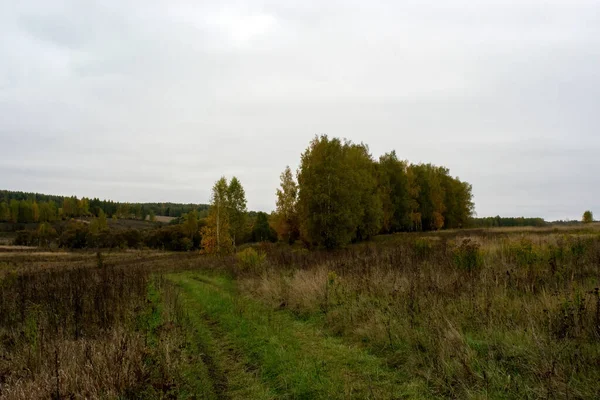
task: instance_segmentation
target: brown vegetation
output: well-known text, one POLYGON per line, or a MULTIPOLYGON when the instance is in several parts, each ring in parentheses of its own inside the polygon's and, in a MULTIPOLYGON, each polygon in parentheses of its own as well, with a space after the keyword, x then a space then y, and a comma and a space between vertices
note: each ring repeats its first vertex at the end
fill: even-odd
POLYGON ((572 233, 545 231, 522 233, 489 230, 475 235, 459 231, 426 236, 400 235, 377 244, 371 243, 332 253, 291 252, 274 249, 268 250, 270 267, 253 276, 245 274, 239 278, 244 292, 276 309, 288 309, 302 319, 318 319, 330 333, 364 345, 373 352, 384 357, 390 365, 428 387, 433 395, 451 398, 461 398, 483 396, 517 398, 597 398, 600 394, 600 237, 597 232, 572 233))
MULTIPOLYGON (((153 251, 46 253, 29 250, 6 253, 0 260, 0 398, 161 398, 195 393, 201 397, 216 398, 235 377, 227 377, 228 366, 221 366, 217 375, 210 368, 235 354, 244 379, 263 368, 257 361, 245 367, 244 343, 262 344, 249 329, 244 337, 230 337, 228 344, 219 343, 219 313, 208 322, 215 346, 211 349, 187 321, 191 306, 181 300, 175 288, 161 277, 164 272, 194 270, 206 275, 194 275, 212 291, 224 297, 212 299, 214 310, 231 310, 221 318, 236 327, 236 318, 290 318, 307 331, 325 332, 312 338, 335 338, 350 347, 363 349, 385 365, 388 378, 410 388, 407 397, 444 398, 594 398, 600 397, 600 233, 596 225, 566 229, 489 229, 381 236, 372 241, 333 251, 310 251, 285 245, 264 244, 240 250, 236 256, 210 257, 192 253, 174 253, 153 251), (210 359, 223 354, 225 346, 231 354, 223 359, 210 359), (193 368, 204 363, 209 372, 193 368), (206 381, 198 382, 189 377, 206 377, 206 381), (227 276, 235 277, 227 290, 227 276), (220 287, 209 276, 219 277, 220 287)), ((287 370, 272 363, 268 366, 286 376, 287 370)), ((314 348, 328 348, 316 342, 314 348)))

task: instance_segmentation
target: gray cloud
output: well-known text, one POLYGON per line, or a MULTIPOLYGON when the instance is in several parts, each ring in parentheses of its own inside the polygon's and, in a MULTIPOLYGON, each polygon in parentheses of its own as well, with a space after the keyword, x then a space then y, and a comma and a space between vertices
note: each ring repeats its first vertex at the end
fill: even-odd
POLYGON ((295 169, 301 153, 315 134, 325 133, 368 143, 374 157, 392 149, 413 162, 431 162, 449 167, 452 173, 473 184, 478 215, 524 215, 551 218, 577 218, 587 207, 600 210, 599 159, 600 41, 600 4, 597 0, 454 1, 373 1, 228 1, 199 3, 191 1, 111 1, 94 4, 72 0, 52 2, 30 1, 0 3, 0 186, 10 189, 104 197, 125 201, 161 201, 208 202, 211 184, 222 175, 237 175, 245 186, 251 209, 272 210, 279 173, 288 163, 295 169))

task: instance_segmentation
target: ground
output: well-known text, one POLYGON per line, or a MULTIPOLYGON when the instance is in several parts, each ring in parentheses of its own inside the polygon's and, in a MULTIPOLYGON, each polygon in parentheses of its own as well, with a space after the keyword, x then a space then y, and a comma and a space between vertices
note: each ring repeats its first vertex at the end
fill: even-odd
POLYGON ((73 252, 3 246, 0 255, 0 399, 61 398, 314 399, 481 398, 600 398, 600 231, 597 226, 556 229, 504 229, 391 235, 336 251, 307 250, 276 245, 253 246, 266 257, 246 259, 247 251, 238 256, 210 257, 193 252, 180 253, 139 250, 107 252, 73 252))

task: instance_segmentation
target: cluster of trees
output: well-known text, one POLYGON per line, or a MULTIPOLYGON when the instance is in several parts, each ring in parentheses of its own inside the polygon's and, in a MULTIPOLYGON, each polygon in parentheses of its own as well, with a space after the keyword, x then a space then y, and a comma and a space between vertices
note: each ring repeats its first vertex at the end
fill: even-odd
MULTIPOLYGON (((119 228, 109 226, 106 215, 101 211, 99 216, 91 219, 88 223, 76 220, 68 221, 58 221, 53 223, 43 222, 33 229, 19 231, 14 241, 15 245, 40 246, 52 246, 71 249, 124 248, 148 248, 175 251, 188 251, 201 249, 203 240, 202 234, 207 223, 207 218, 199 218, 195 210, 185 215, 181 224, 162 226, 153 226, 143 229, 119 228)), ((277 241, 277 235, 269 225, 267 213, 262 212, 252 212, 247 214, 241 236, 237 237, 238 243, 272 241, 277 241)), ((227 250, 233 251, 233 242, 227 250)), ((205 248, 206 252, 215 251, 209 248, 205 248)), ((229 232, 229 238, 234 237, 229 232)))
POLYGON ((494 217, 471 218, 469 225, 469 227, 478 228, 505 227, 524 227, 528 226, 537 227, 545 227, 548 223, 542 218, 536 217, 532 218, 520 217, 503 217, 498 216, 494 217))
POLYGON ((143 220, 148 218, 152 219, 156 216, 164 216, 181 217, 192 211, 196 212, 201 216, 206 216, 209 206, 205 204, 151 203, 121 203, 108 200, 101 200, 97 198, 91 199, 84 197, 80 199, 74 196, 68 197, 1 190, 0 195, 0 222, 25 223, 50 222, 63 219, 99 216, 101 211, 110 218, 135 219, 143 220))
POLYGON ((447 168, 426 164, 413 164, 399 159, 394 151, 386 154, 375 160, 370 154, 367 146, 323 135, 314 139, 302 155, 296 182, 288 166, 281 176, 281 186, 277 191, 277 209, 272 218, 272 225, 281 240, 292 242, 299 239, 308 244, 333 248, 366 239, 376 234, 409 231, 438 230, 444 228, 459 228, 467 225, 473 212, 471 185, 451 176, 447 168))
POLYGON ((247 203, 243 187, 237 178, 234 176, 228 184, 226 177, 221 177, 214 185, 212 189, 211 204, 206 221, 206 225, 202 228, 201 233, 202 239, 201 243, 203 251, 209 254, 224 254, 233 251, 243 235, 246 227, 247 211, 247 203))
POLYGON ((586 210, 583 214, 582 218, 582 222, 585 223, 590 223, 594 221, 594 219, 592 211, 588 210, 586 210))
MULTIPOLYGON (((66 247, 101 247, 108 243, 110 248, 115 243, 107 241, 109 230, 106 219, 112 217, 145 219, 147 215, 164 215, 177 216, 178 225, 159 229, 153 233, 138 236, 145 246, 178 250, 202 249, 207 254, 222 254, 234 251, 237 245, 244 242, 281 240, 292 243, 300 239, 306 244, 332 248, 367 239, 379 233, 432 230, 466 227, 472 219, 473 207, 471 185, 451 176, 448 169, 430 164, 413 164, 399 159, 394 151, 383 155, 377 161, 372 157, 366 145, 324 136, 314 138, 301 157, 301 163, 295 178, 288 166, 281 175, 281 186, 277 191, 277 210, 269 216, 264 213, 248 213, 244 188, 235 176, 228 182, 224 176, 213 186, 210 206, 198 205, 176 205, 172 203, 118 203, 85 198, 49 196, 4 191, 0 192, 0 220, 16 222, 37 222, 41 224, 36 234, 46 240, 53 233, 47 224, 57 219, 86 216, 92 218, 89 226, 79 225, 69 231, 59 242, 66 247)), ((128 239, 116 240, 119 246, 135 242, 129 233, 128 239)))
MULTIPOLYGON (((178 251, 202 249, 207 253, 227 253, 233 251, 240 243, 264 241, 277 241, 277 235, 269 223, 269 215, 263 212, 247 212, 245 192, 239 180, 234 176, 229 183, 225 177, 216 182, 212 192, 212 203, 210 207, 201 205, 178 205, 177 212, 187 210, 168 226, 163 227, 150 225, 145 226, 140 229, 122 229, 121 225, 113 224, 109 227, 108 218, 143 219, 146 212, 153 218, 155 207, 146 208, 147 203, 125 203, 103 202, 96 199, 50 196, 29 197, 21 192, 3 192, 3 200, 10 196, 9 202, 4 201, 0 202, 0 221, 20 223, 39 223, 35 229, 31 227, 18 233, 15 244, 30 245, 55 246, 74 249, 87 248, 137 248, 144 247, 178 251)), ((166 203, 167 208, 175 203, 166 203)))

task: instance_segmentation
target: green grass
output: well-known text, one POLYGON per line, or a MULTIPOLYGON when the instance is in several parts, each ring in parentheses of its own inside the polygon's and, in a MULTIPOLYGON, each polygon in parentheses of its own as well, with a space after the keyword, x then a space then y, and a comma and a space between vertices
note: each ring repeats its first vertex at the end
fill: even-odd
POLYGON ((222 277, 211 277, 194 273, 169 274, 168 279, 176 283, 182 290, 181 295, 192 322, 203 342, 210 344, 216 340, 228 342, 248 371, 254 371, 269 391, 258 397, 250 396, 246 398, 263 398, 267 397, 305 399, 334 398, 409 398, 425 397, 419 385, 407 385, 405 377, 385 365, 383 361, 360 348, 325 334, 312 324, 295 319, 288 311, 275 311, 267 308, 255 301, 237 294, 233 281, 222 277), (214 325, 212 334, 206 331, 206 325, 214 325), (219 338, 214 338, 214 332, 218 332, 219 338))
POLYGON ((147 301, 145 309, 137 318, 137 328, 145 334, 146 341, 150 350, 145 357, 146 366, 150 373, 150 382, 139 389, 139 393, 132 394, 136 398, 160 399, 165 398, 214 400, 221 398, 209 365, 204 362, 203 337, 193 330, 187 321, 176 321, 176 311, 168 299, 157 278, 148 284, 147 301))

